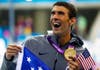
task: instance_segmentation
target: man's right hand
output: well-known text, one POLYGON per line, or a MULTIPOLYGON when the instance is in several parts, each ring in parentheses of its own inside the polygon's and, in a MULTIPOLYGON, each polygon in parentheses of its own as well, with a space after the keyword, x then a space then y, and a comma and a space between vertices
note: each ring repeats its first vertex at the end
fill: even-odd
POLYGON ((6 59, 10 60, 12 57, 17 55, 19 51, 20 53, 21 51, 21 47, 16 45, 8 45, 6 52, 6 59))

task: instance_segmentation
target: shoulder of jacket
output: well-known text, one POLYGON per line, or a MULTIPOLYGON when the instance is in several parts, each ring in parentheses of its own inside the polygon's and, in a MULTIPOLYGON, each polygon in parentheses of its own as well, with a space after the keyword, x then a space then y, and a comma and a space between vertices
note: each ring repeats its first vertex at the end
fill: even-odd
POLYGON ((81 38, 74 34, 71 34, 72 37, 69 43, 72 45, 74 45, 76 47, 82 47, 84 43, 83 42, 81 38))

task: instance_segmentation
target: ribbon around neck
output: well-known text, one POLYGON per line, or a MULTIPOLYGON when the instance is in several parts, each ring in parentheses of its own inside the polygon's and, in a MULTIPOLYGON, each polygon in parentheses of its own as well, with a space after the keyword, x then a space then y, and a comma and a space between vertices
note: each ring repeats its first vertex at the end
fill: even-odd
MULTIPOLYGON (((50 36, 47 36, 47 39, 49 42, 57 51, 58 52, 61 54, 64 54, 64 50, 61 49, 58 44, 53 41, 52 41, 50 36)), ((74 46, 70 45, 69 44, 68 48, 74 48, 74 46)))

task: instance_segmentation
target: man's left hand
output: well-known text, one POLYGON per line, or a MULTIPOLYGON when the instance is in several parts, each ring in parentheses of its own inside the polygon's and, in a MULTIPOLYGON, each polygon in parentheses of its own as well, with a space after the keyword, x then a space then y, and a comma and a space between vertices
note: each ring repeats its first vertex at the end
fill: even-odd
POLYGON ((80 69, 80 65, 77 59, 75 58, 71 58, 73 57, 69 58, 72 60, 68 60, 69 66, 69 70, 79 70, 80 69))

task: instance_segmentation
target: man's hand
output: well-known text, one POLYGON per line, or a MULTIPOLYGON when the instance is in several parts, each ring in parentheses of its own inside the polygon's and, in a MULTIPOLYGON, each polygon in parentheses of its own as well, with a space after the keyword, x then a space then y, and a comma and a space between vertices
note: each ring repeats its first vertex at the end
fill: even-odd
POLYGON ((69 66, 69 70, 79 70, 80 69, 80 65, 76 58, 70 57, 71 60, 68 60, 69 66))
POLYGON ((100 70, 100 66, 99 68, 96 68, 96 70, 100 70))
POLYGON ((10 60, 12 57, 17 55, 19 51, 20 52, 21 51, 21 47, 16 45, 8 45, 8 47, 6 51, 6 59, 10 60))

